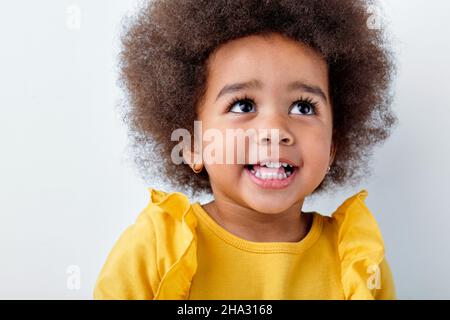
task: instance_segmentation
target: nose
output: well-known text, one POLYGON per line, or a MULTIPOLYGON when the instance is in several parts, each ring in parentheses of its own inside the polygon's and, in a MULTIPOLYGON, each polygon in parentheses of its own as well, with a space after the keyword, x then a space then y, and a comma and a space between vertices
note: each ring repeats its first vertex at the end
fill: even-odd
POLYGON ((259 135, 259 143, 262 144, 268 144, 277 143, 285 145, 290 145, 293 143, 293 139, 291 135, 290 134, 286 134, 285 131, 277 130, 279 129, 273 128, 275 129, 267 130, 262 130, 262 131, 259 135))
POLYGON ((265 127, 270 129, 262 129, 258 130, 258 144, 273 144, 292 145, 294 142, 294 138, 293 134, 289 131, 288 124, 282 119, 280 119, 275 115, 271 117, 270 121, 266 122, 267 126, 265 127))

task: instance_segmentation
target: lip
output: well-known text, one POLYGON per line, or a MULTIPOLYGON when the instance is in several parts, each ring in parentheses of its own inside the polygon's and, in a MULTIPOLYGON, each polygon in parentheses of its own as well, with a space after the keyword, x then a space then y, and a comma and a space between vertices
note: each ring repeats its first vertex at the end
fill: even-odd
MULTIPOLYGON (((276 179, 272 179, 264 180, 257 177, 245 166, 244 171, 248 174, 250 178, 255 184, 264 189, 282 189, 288 187, 293 181, 299 169, 298 167, 294 167, 294 169, 291 175, 285 179, 280 180, 276 179)), ((290 162, 282 161, 280 158, 280 162, 284 162, 288 163, 290 162)))

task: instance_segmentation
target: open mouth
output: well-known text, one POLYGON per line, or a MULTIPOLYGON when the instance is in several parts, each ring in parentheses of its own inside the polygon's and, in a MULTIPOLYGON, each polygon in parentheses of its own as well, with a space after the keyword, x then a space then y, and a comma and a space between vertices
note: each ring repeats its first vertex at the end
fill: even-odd
POLYGON ((290 185, 293 181, 295 176, 299 169, 297 166, 291 163, 283 162, 263 162, 256 164, 250 164, 244 165, 244 171, 247 172, 252 181, 257 185, 262 188, 267 189, 280 189, 285 188, 290 185))
POLYGON ((286 179, 294 173, 296 166, 286 163, 282 162, 278 163, 273 163, 269 162, 264 164, 249 164, 245 165, 245 168, 256 177, 262 180, 281 180, 286 179))

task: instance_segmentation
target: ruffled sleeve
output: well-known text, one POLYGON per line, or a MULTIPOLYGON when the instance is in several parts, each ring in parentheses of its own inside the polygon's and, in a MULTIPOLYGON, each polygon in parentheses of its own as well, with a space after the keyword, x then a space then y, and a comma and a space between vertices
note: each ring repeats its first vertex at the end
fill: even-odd
POLYGON ((395 299, 395 290, 391 273, 385 257, 384 242, 379 228, 375 219, 364 202, 368 194, 367 190, 364 189, 359 192, 345 201, 332 215, 332 221, 336 225, 337 235, 337 246, 341 267, 341 278, 345 299, 395 299))
POLYGON ((167 300, 186 299, 188 295, 192 278, 196 271, 197 266, 196 253, 196 237, 195 230, 197 222, 189 200, 184 194, 178 192, 168 193, 149 187, 150 200, 148 205, 140 214, 133 225, 128 227, 114 245, 97 279, 94 291, 94 299, 163 299, 167 300))
POLYGON ((151 198, 151 206, 160 214, 155 215, 155 222, 160 227, 156 229, 157 245, 157 250, 160 254, 159 259, 159 268, 162 275, 161 281, 155 295, 154 300, 166 300, 187 299, 189 294, 190 287, 192 279, 197 269, 197 240, 196 231, 197 221, 190 202, 187 196, 179 192, 166 193, 149 187, 151 198))

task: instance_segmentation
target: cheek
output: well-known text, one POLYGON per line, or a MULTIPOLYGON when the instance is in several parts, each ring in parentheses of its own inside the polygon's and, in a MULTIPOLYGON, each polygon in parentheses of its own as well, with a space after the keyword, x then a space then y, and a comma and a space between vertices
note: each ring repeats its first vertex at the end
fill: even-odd
POLYGON ((302 146, 301 147, 303 155, 305 158, 312 159, 316 158, 319 159, 324 158, 329 152, 329 147, 330 147, 326 140, 320 140, 318 137, 317 139, 313 139, 305 141, 302 142, 302 146))
MULTIPOLYGON (((204 162, 210 164, 211 170, 216 169, 218 164, 227 164, 230 166, 221 166, 220 169, 231 172, 232 170, 231 166, 234 165, 236 166, 243 165, 248 162, 249 138, 244 133, 246 129, 238 128, 234 128, 230 126, 224 127, 210 126, 205 130, 203 132, 202 149, 204 162)), ((239 171, 239 167, 234 169, 239 171)))
POLYGON ((242 166, 237 165, 215 164, 205 164, 205 169, 207 170, 211 183, 222 188, 228 188, 232 185, 236 184, 240 178, 243 173, 242 166))
POLYGON ((322 172, 328 165, 330 154, 330 150, 331 144, 330 139, 326 136, 318 135, 320 136, 315 136, 310 139, 305 139, 299 143, 301 143, 301 153, 303 157, 302 161, 302 165, 309 170, 316 172, 322 172))

